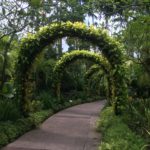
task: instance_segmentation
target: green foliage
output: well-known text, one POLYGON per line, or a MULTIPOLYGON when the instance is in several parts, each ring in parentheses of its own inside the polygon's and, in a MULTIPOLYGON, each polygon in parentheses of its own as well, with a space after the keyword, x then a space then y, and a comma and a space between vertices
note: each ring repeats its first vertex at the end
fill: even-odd
POLYGON ((87 96, 85 92, 83 91, 79 91, 73 90, 75 91, 70 91, 68 95, 65 97, 68 99, 70 99, 74 101, 79 100, 80 100, 81 104, 82 102, 86 102, 87 98, 87 96))
POLYGON ((89 70, 86 72, 85 77, 85 78, 89 79, 91 75, 93 75, 95 72, 100 71, 101 67, 100 66, 95 64, 96 65, 91 66, 89 70))
POLYGON ((12 81, 8 81, 10 82, 5 82, 1 91, 0 92, 0 96, 7 98, 5 99, 9 98, 13 98, 15 94, 14 86, 13 85, 12 81))
POLYGON ((148 138, 150 138, 149 134, 150 130, 150 100, 149 98, 147 99, 138 99, 130 100, 128 104, 128 108, 127 106, 125 113, 124 114, 124 121, 128 124, 131 129, 135 131, 139 134, 144 136, 148 138))
MULTIPOLYGON (((15 139, 18 135, 18 131, 16 127, 14 127, 16 126, 11 123, 13 122, 6 121, 8 122, 4 122, 0 123, 0 134, 3 134, 5 138, 1 138, 2 140, 6 138, 8 141, 9 142, 10 142, 15 139)), ((0 146, 1 148, 1 144, 2 144, 1 142, 0 146)))
POLYGON ((38 112, 30 114, 30 118, 28 119, 30 119, 34 122, 34 126, 38 126, 41 122, 51 115, 53 114, 53 110, 49 109, 50 110, 45 110, 38 112))
POLYGON ((43 109, 51 109, 55 111, 57 111, 61 109, 62 109, 63 105, 61 101, 60 101, 55 97, 51 95, 52 94, 46 91, 44 91, 40 93, 37 97, 38 100, 42 102, 43 106, 43 109))
POLYGON ((65 67, 66 69, 67 65, 77 60, 78 59, 86 59, 90 61, 92 61, 96 63, 101 66, 102 69, 107 73, 108 73, 108 68, 109 70, 110 66, 106 59, 104 59, 101 55, 91 52, 84 50, 79 50, 81 51, 75 50, 69 53, 65 53, 61 58, 56 64, 54 68, 54 72, 56 80, 57 81, 59 82, 61 80, 63 71, 65 67))
POLYGON ((0 103, 0 121, 5 121, 9 120, 13 121, 19 118, 20 117, 20 113, 19 108, 15 103, 13 100, 5 99, 6 100, 1 100, 0 103))
POLYGON ((46 92, 42 91, 44 92, 42 92, 38 95, 36 99, 40 100, 41 102, 42 100, 43 105, 43 109, 47 109, 52 108, 52 106, 51 101, 52 97, 50 93, 46 92))
MULTIPOLYGON (((52 86, 53 82, 53 68, 55 65, 56 60, 52 59, 48 59, 44 57, 40 55, 40 56, 36 58, 34 65, 33 66, 32 65, 33 69, 31 73, 33 74, 34 81, 35 79, 35 84, 36 88, 35 90, 37 93, 44 89, 49 88, 49 90, 52 86)), ((43 53, 42 55, 44 55, 43 53)))
MULTIPOLYGON (((103 70, 102 70, 100 66, 95 64, 96 65, 91 66, 88 70, 85 75, 85 79, 86 83, 87 91, 89 93, 88 95, 92 94, 93 95, 97 94, 98 95, 104 96, 105 95, 106 97, 106 92, 107 90, 107 95, 109 98, 108 89, 108 84, 107 86, 108 81, 107 77, 111 75, 107 74, 105 74, 103 70)), ((112 83, 109 83, 109 85, 110 87, 112 83)))
POLYGON ((60 99, 60 85, 64 71, 64 70, 70 63, 74 62, 79 59, 88 59, 86 60, 91 61, 99 65, 107 75, 108 71, 108 68, 109 70, 110 66, 107 60, 100 55, 95 53, 84 50, 78 50, 74 51, 76 50, 73 51, 69 53, 65 53, 61 58, 56 64, 54 68, 54 75, 57 88, 58 89, 57 92, 58 99, 60 99))
POLYGON ((133 18, 138 19, 136 18, 140 17, 138 16, 143 14, 143 15, 147 14, 148 15, 150 11, 149 6, 149 0, 135 0, 137 1, 129 0, 104 0, 106 1, 100 0, 97 1, 93 0, 88 0, 89 4, 86 6, 89 7, 89 12, 96 12, 105 16, 105 20, 106 22, 110 20, 115 24, 116 24, 115 28, 122 27, 122 26, 133 18), (119 26, 118 24, 119 22, 119 26))
POLYGON ((32 100, 31 105, 31 112, 34 112, 41 111, 43 107, 43 103, 41 101, 37 100, 32 100))
POLYGON ((68 93, 68 94, 73 91, 83 91, 84 89, 84 85, 85 81, 84 79, 84 75, 86 71, 86 69, 88 66, 90 62, 89 62, 85 60, 76 60, 76 61, 70 64, 65 68, 64 69, 62 78, 61 83, 61 88, 62 86, 61 90, 63 95, 66 93, 68 93))
POLYGON ((149 54, 149 49, 150 45, 148 41, 150 40, 150 35, 148 34, 150 31, 149 22, 150 24, 150 17, 147 15, 142 15, 144 16, 139 16, 139 17, 135 19, 137 20, 132 20, 129 22, 127 27, 125 31, 124 29, 124 39, 126 43, 125 44, 129 53, 132 54, 134 53, 132 52, 140 53, 141 55, 142 56, 138 56, 142 58, 146 57, 150 57, 146 55, 149 54))
POLYGON ((100 120, 98 122, 98 130, 102 132, 102 140, 101 144, 99 148, 99 150, 119 150, 123 148, 125 150, 141 150, 143 147, 143 150, 145 149, 144 146, 147 143, 142 138, 131 131, 128 127, 122 120, 120 117, 114 115, 112 107, 107 107, 102 111, 100 120))
POLYGON ((1 138, 0 143, 0 147, 1 147, 6 144, 8 143, 8 139, 6 134, 4 132, 0 132, 0 140, 1 138))
MULTIPOLYGON (((111 65, 113 69, 115 79, 116 83, 116 105, 121 105, 121 104, 123 100, 125 101, 127 97, 126 88, 126 86, 124 80, 124 76, 125 72, 123 66, 123 48, 121 44, 109 36, 105 30, 99 29, 101 28, 97 29, 96 28, 92 26, 88 27, 84 24, 80 22, 73 22, 75 23, 68 22, 62 23, 54 23, 46 26, 40 29, 37 33, 33 35, 29 34, 27 38, 23 38, 21 43, 18 63, 17 64, 16 72, 17 76, 16 78, 18 97, 22 103, 22 111, 26 114, 30 111, 29 106, 30 100, 27 94, 26 89, 27 80, 29 79, 30 74, 29 72, 34 61, 37 55, 41 53, 44 48, 45 47, 50 44, 51 44, 58 39, 61 38, 68 36, 71 37, 77 37, 86 41, 88 41, 92 43, 90 44, 97 45, 100 50, 101 50, 103 55, 107 58, 111 65), (24 93, 24 96, 21 94, 24 93)), ((119 108, 115 108, 117 109, 115 110, 120 109, 120 110, 116 111, 116 115, 120 113, 121 109, 121 107, 119 108)), ((95 61, 99 63, 99 58, 96 60, 94 56, 95 61)), ((94 60, 92 59, 94 58, 90 57, 88 58, 94 60)), ((92 54, 95 55, 97 54, 92 54)))
POLYGON ((19 136, 23 134, 33 128, 38 126, 39 124, 40 123, 44 121, 47 117, 53 114, 54 113, 50 110, 44 110, 46 111, 42 111, 31 114, 30 115, 28 118, 23 118, 16 120, 18 121, 12 122, 9 121, 5 122, 0 122, 0 148, 17 138, 19 136))
POLYGON ((13 125, 17 128, 18 134, 17 132, 18 136, 23 134, 24 133, 28 131, 34 127, 35 127, 34 121, 29 118, 21 118, 19 119, 15 122, 13 123, 12 121, 13 125))
MULTIPOLYGON (((124 79, 125 73, 124 69, 120 66, 118 66, 116 70, 112 69, 110 65, 106 59, 100 55, 95 53, 90 52, 85 50, 79 50, 81 51, 76 50, 78 51, 73 51, 69 53, 65 53, 61 58, 56 64, 54 68, 54 75, 57 88, 56 94, 57 92, 58 99, 60 99, 60 85, 64 69, 69 64, 73 62, 78 59, 86 59, 95 63, 99 65, 106 75, 110 76, 114 76, 113 77, 115 83, 114 84, 111 82, 108 84, 112 87, 110 88, 116 89, 115 94, 115 99, 112 95, 112 102, 114 106, 114 112, 115 110, 116 114, 120 114, 123 108, 124 106, 125 108, 125 103, 126 103, 124 98, 125 98, 127 94, 126 89, 126 84, 124 79), (116 87, 114 87, 110 85, 114 85, 116 87)), ((112 93, 111 91, 110 96, 112 93)), ((109 81, 111 81, 110 79, 109 81)))
POLYGON ((90 49, 90 44, 88 42, 81 40, 78 38, 67 38, 66 43, 67 41, 68 47, 69 45, 68 51, 76 50, 85 49, 90 49))
POLYGON ((42 1, 40 0, 30 0, 29 3, 31 6, 36 8, 40 7, 42 1))
POLYGON ((82 23, 78 22, 74 23, 68 22, 64 23, 62 23, 60 24, 54 23, 50 25, 44 27, 40 29, 41 30, 34 35, 28 35, 28 37, 23 39, 22 40, 21 49, 19 59, 24 59, 22 60, 23 61, 19 60, 21 64, 19 64, 19 66, 24 64, 25 65, 22 71, 26 71, 28 68, 27 64, 31 64, 35 58, 35 57, 38 53, 42 51, 42 49, 47 45, 47 41, 50 45, 49 40, 50 38, 52 42, 57 39, 66 36, 77 37, 91 42, 92 43, 96 45, 101 49, 104 54, 113 65, 117 64, 120 62, 122 62, 122 58, 123 59, 121 54, 122 52, 122 46, 116 41, 110 37, 108 35, 104 30, 93 28, 95 27, 86 27, 86 25, 82 23))
POLYGON ((129 90, 130 100, 131 98, 135 99, 138 98, 142 99, 149 98, 150 94, 150 77, 148 73, 144 70, 141 64, 134 63, 133 61, 128 61, 127 64, 128 80, 129 90))
POLYGON ((150 25, 149 27, 150 22, 150 18, 148 14, 146 15, 140 15, 135 19, 131 20, 128 24, 126 29, 123 32, 123 41, 125 44, 126 50, 129 58, 133 60, 139 64, 141 64, 144 70, 150 75, 150 71, 149 67, 150 63, 150 34, 149 36, 150 29, 150 25))

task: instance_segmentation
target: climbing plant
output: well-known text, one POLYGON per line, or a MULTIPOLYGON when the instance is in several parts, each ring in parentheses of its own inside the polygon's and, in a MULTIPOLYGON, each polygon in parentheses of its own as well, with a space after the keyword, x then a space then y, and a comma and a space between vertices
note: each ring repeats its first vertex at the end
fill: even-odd
POLYGON ((108 61, 101 55, 85 50, 75 50, 69 53, 64 54, 61 58, 56 64, 54 68, 54 73, 55 81, 57 85, 57 95, 60 100, 60 87, 61 81, 63 74, 65 68, 71 63, 77 60, 78 59, 86 59, 95 63, 99 65, 105 73, 106 74, 108 74, 108 71, 110 68, 111 67, 108 61))
POLYGON ((85 82, 87 89, 88 92, 89 90, 89 81, 92 75, 98 73, 98 76, 99 78, 103 76, 103 77, 105 76, 107 80, 107 91, 106 96, 107 94, 107 100, 109 104, 113 105, 114 95, 114 90, 115 86, 113 80, 113 76, 112 78, 111 71, 109 70, 106 71, 108 72, 104 72, 100 65, 96 64, 95 64, 91 66, 85 74, 85 82))
POLYGON ((99 65, 95 64, 93 65, 89 68, 85 74, 84 79, 85 77, 85 86, 87 95, 91 96, 89 95, 93 94, 93 92, 94 91, 95 91, 94 93, 96 93, 99 95, 100 93, 100 83, 102 80, 102 79, 106 74, 101 68, 99 65), (92 90, 92 93, 91 91, 92 90))
POLYGON ((121 104, 124 103, 127 98, 126 85, 124 81, 124 77, 125 73, 123 65, 123 48, 121 44, 114 39, 108 35, 106 31, 102 29, 93 27, 94 26, 87 27, 84 23, 78 22, 73 23, 69 22, 65 22, 61 23, 53 23, 44 27, 40 28, 40 30, 35 34, 28 34, 28 36, 27 37, 22 39, 20 47, 20 51, 18 60, 17 65, 16 72, 17 96, 21 103, 23 113, 26 114, 31 110, 29 110, 30 106, 30 101, 28 97, 27 96, 28 92, 30 92, 28 88, 28 83, 30 79, 30 71, 34 62, 34 61, 38 54, 40 54, 47 45, 52 44, 58 39, 64 37, 68 36, 71 37, 77 37, 83 40, 88 41, 92 44, 97 46, 102 53, 108 60, 110 63, 113 70, 113 74, 115 82, 116 91, 115 92, 115 100, 116 106, 120 106, 116 109, 116 114, 119 114, 123 108, 121 104))
POLYGON ((100 66, 96 64, 95 64, 91 66, 85 74, 85 79, 87 80, 96 72, 100 71, 101 70, 101 66, 100 66))

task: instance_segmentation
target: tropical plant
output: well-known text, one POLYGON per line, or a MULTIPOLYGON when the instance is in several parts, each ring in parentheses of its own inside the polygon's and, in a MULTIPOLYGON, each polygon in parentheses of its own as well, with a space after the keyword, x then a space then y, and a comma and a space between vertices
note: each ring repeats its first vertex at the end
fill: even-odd
POLYGON ((15 103, 16 102, 10 99, 3 99, 5 100, 0 100, 0 115, 1 113, 0 117, 0 121, 6 121, 11 120, 9 121, 14 121, 21 117, 21 112, 20 114, 19 106, 15 103))

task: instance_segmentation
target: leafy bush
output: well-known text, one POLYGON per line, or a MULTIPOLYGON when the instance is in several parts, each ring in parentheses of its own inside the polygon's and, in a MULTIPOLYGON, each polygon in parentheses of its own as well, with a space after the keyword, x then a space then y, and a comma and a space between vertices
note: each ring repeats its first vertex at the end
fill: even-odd
POLYGON ((120 149, 127 150, 141 150, 143 147, 143 150, 144 150, 144 145, 145 147, 146 143, 142 138, 131 131, 128 127, 122 120, 120 117, 114 115, 112 107, 107 107, 106 109, 102 111, 100 120, 98 122, 98 130, 102 132, 102 140, 101 144, 99 148, 99 150, 122 150, 120 149))
MULTIPOLYGON (((3 134, 5 138, 4 139, 6 138, 8 142, 10 142, 14 139, 19 135, 19 131, 18 130, 15 126, 15 125, 11 123, 13 122, 8 121, 6 122, 4 122, 0 123, 0 134, 3 134)), ((3 136, 1 139, 3 140, 3 136)))
POLYGON ((2 131, 1 130, 0 128, 0 147, 1 147, 6 144, 8 143, 8 138, 6 134, 2 131))
POLYGON ((126 109, 126 112, 124 116, 124 121, 128 124, 130 128, 134 130, 141 135, 145 136, 146 137, 150 137, 150 135, 148 134, 150 131, 150 99, 138 99, 130 101, 126 109))
POLYGON ((26 132, 27 131, 28 131, 34 127, 34 123, 33 125, 34 121, 29 118, 20 118, 22 119, 18 119, 14 124, 16 127, 18 131, 18 134, 21 135, 21 134, 26 132))
POLYGON ((55 111, 57 111, 61 109, 62 109, 62 101, 60 101, 56 98, 52 96, 49 92, 41 92, 37 98, 38 99, 42 102, 43 106, 43 109, 51 109, 55 111))
POLYGON ((13 122, 9 121, 5 122, 0 122, 0 148, 5 145, 17 138, 19 136, 23 134, 31 129, 35 127, 40 123, 45 120, 48 116, 53 114, 54 113, 50 110, 45 111, 47 110, 43 111, 42 111, 30 114, 31 115, 27 118, 23 118, 16 120, 18 121, 13 122))
POLYGON ((1 100, 0 103, 0 121, 5 121, 9 120, 13 121, 19 118, 20 116, 19 108, 17 106, 14 101, 7 99, 3 99, 5 100, 1 100))
POLYGON ((1 91, 0 90, 0 95, 1 95, 6 98, 13 98, 15 93, 15 92, 12 81, 8 81, 10 82, 5 82, 1 91))
POLYGON ((53 111, 51 110, 47 110, 49 111, 43 111, 37 112, 33 114, 30 115, 30 120, 32 120, 32 121, 35 126, 39 125, 39 123, 40 123, 44 120, 42 119, 46 119, 48 116, 53 114, 53 111))
POLYGON ((31 109, 32 107, 31 112, 34 112, 41 111, 43 107, 43 103, 41 101, 37 100, 32 100, 31 105, 31 109))

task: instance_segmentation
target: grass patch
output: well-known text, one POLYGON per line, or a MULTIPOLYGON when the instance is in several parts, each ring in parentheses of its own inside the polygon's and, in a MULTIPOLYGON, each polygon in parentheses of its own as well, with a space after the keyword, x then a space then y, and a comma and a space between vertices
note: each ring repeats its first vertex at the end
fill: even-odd
POLYGON ((117 116, 114 115, 112 107, 107 107, 101 112, 101 116, 97 123, 97 128, 102 134, 102 141, 99 147, 99 150, 122 150, 120 149, 127 150, 146 150, 146 143, 144 139, 137 135, 129 129, 129 127, 123 122, 121 117, 117 116))

